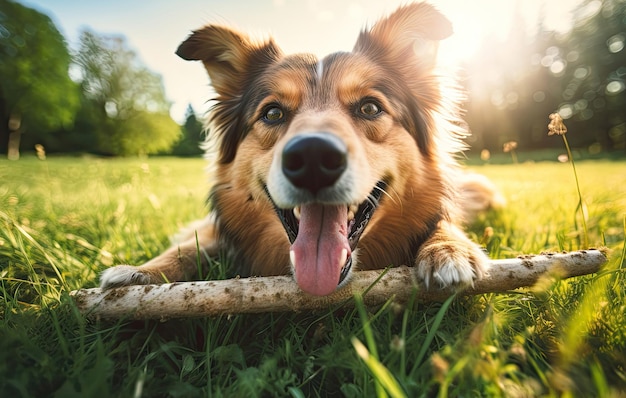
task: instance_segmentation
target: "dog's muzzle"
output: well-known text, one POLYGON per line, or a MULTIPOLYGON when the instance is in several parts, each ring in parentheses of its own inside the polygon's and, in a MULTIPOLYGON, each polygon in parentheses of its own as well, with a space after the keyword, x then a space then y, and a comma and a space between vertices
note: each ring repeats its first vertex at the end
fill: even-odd
MULTIPOLYGON (((302 203, 294 208, 285 209, 274 206, 292 245, 290 249, 290 257, 296 281, 302 290, 313 295, 324 296, 332 293, 348 277, 353 261, 353 253, 356 249, 360 238, 378 205, 386 186, 385 181, 380 181, 362 203, 329 203, 319 200, 302 203)), ((321 191, 327 192, 332 190, 348 167, 348 150, 344 142, 338 137, 330 133, 318 132, 298 135, 287 142, 281 155, 281 170, 287 180, 299 191, 306 191, 306 197, 316 198, 321 191)), ((266 187, 269 198, 274 203, 266 187)))

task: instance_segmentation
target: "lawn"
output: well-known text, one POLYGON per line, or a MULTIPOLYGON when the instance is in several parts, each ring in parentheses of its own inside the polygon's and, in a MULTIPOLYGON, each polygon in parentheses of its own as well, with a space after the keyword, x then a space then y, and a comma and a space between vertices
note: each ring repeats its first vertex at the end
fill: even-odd
MULTIPOLYGON (((80 316, 67 293, 73 289, 96 286, 98 272, 118 263, 142 263, 168 246, 168 237, 205 212, 204 161, 200 159, 151 158, 147 159, 114 159, 53 157, 43 161, 28 156, 17 162, 0 160, 0 396, 108 397, 200 396, 233 397, 280 396, 432 396, 618 396, 626 392, 626 280, 624 258, 626 199, 626 161, 579 161, 577 167, 586 216, 587 236, 591 246, 610 248, 610 261, 599 274, 562 281, 548 279, 535 288, 516 292, 450 299, 444 303, 398 305, 390 302, 380 308, 346 308, 316 313, 248 315, 177 321, 89 321, 80 316), (357 339, 382 366, 370 367, 360 358, 357 339)), ((484 244, 495 259, 545 251, 579 249, 585 239, 571 164, 541 162, 503 165, 476 165, 471 168, 490 177, 509 201, 504 209, 486 214, 469 227, 470 236, 484 244), (494 234, 484 234, 488 226, 494 234)))

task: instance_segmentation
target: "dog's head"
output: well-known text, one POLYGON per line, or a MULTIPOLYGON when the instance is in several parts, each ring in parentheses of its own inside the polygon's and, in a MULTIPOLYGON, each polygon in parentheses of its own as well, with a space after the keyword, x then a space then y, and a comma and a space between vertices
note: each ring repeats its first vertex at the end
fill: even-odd
POLYGON ((304 291, 317 295, 330 294, 348 275, 358 244, 375 212, 382 212, 385 206, 399 206, 416 179, 428 179, 426 168, 438 155, 435 118, 441 104, 439 80, 431 74, 435 63, 437 42, 451 34, 450 23, 429 4, 418 3, 403 7, 360 34, 352 52, 332 54, 320 60, 311 55, 284 55, 272 40, 259 42, 229 28, 211 25, 196 31, 180 45, 177 54, 186 60, 202 60, 217 94, 211 114, 211 129, 220 136, 218 168, 255 201, 268 201, 274 206, 291 243, 290 256, 296 280, 304 291))

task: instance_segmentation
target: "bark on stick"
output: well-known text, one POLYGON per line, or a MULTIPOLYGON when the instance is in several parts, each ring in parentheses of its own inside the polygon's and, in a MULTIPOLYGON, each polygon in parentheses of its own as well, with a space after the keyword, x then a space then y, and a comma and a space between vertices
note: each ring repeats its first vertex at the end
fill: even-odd
MULTIPOLYGON (((97 288, 76 290, 71 293, 80 311, 90 317, 113 319, 163 319, 200 317, 247 313, 280 312, 293 312, 324 309, 341 304, 351 304, 355 294, 362 294, 365 305, 380 305, 391 298, 398 303, 407 302, 414 294, 417 301, 423 302, 444 300, 455 292, 449 289, 440 289, 435 286, 428 289, 414 275, 412 268, 403 266, 384 270, 354 272, 348 284, 329 296, 319 297, 309 295, 301 291, 291 276, 241 278, 225 280, 171 283, 158 285, 137 285, 104 290, 97 288)), ((568 278, 597 272, 607 259, 601 251, 592 249, 582 251, 522 256, 514 259, 492 260, 488 276, 476 282, 474 286, 459 292, 464 295, 505 292, 534 285, 542 277, 568 278)))

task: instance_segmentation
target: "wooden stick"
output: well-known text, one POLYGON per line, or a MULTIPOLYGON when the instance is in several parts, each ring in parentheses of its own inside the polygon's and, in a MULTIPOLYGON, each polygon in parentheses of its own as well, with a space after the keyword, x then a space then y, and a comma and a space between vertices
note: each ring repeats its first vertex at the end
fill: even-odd
MULTIPOLYGON (((349 283, 329 296, 319 297, 309 295, 301 291, 291 276, 241 278, 226 280, 170 283, 158 285, 137 285, 104 290, 97 288, 76 290, 70 293, 82 313, 90 317, 113 319, 161 319, 201 317, 231 314, 318 310, 351 301, 355 294, 362 293, 365 305, 379 305, 391 298, 400 303, 407 302, 414 293, 418 302, 443 301, 452 294, 454 290, 432 287, 428 290, 415 276, 410 267, 403 266, 384 270, 354 272, 349 283)), ((533 285, 542 277, 568 278, 597 272, 608 259, 599 249, 564 253, 552 253, 501 260, 492 260, 488 276, 476 282, 473 287, 464 290, 459 294, 472 295, 494 292, 504 292, 533 285)))

